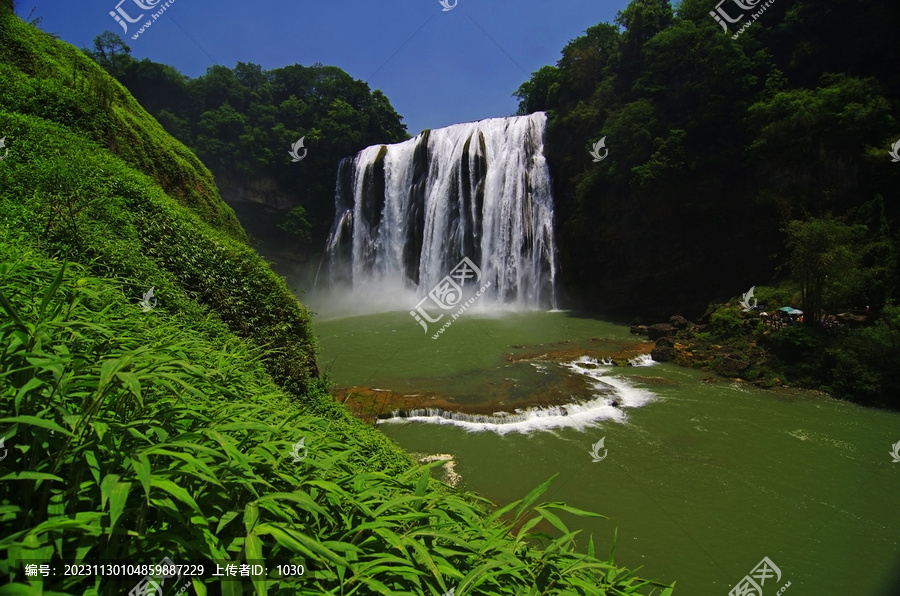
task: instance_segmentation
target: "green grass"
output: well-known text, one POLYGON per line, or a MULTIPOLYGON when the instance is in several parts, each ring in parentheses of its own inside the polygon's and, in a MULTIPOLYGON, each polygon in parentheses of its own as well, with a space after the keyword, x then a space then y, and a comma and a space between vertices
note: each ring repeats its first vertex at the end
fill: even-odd
MULTIPOLYGON (((131 167, 147 175, 167 194, 193 210, 202 220, 236 239, 245 241, 246 237, 233 211, 221 201, 212 174, 190 150, 166 133, 160 124, 145 111, 119 83, 77 48, 57 40, 20 20, 5 7, 0 7, 0 99, 0 112, 25 114, 60 125, 116 155, 131 167)), ((5 121, 2 134, 6 136, 12 159, 21 161, 21 148, 34 144, 63 162, 68 158, 68 147, 52 148, 40 144, 44 139, 30 137, 5 121)))

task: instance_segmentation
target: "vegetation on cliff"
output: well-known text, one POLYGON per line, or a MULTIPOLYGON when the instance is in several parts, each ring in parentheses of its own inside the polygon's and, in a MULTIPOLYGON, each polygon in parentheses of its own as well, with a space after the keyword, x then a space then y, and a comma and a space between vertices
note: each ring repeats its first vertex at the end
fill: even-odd
MULTIPOLYGON (((715 4, 702 0, 682 0, 673 6, 666 0, 633 0, 613 23, 597 24, 566 46, 557 65, 542 68, 517 90, 522 114, 545 109, 550 115, 547 150, 555 182, 561 279, 586 308, 601 311, 639 312, 656 317, 678 310, 697 317, 710 299, 722 301, 750 287, 774 282, 789 250, 781 230, 808 217, 856 220, 864 205, 881 195, 888 230, 869 228, 869 234, 884 233, 896 252, 900 198, 900 169, 887 152, 900 137, 900 125, 894 116, 900 107, 900 52, 893 27, 900 19, 900 4, 843 0, 773 2, 736 40, 709 15, 715 4), (603 137, 609 156, 594 164, 588 150, 603 137)), ((897 297, 896 284, 879 298, 864 302, 875 308, 897 297)), ((887 269, 898 265, 883 252, 865 255, 887 269)), ((735 18, 741 13, 736 4, 726 3, 735 18)), ((751 19, 748 11, 734 29, 751 19)))
MULTIPOLYGON (((265 71, 259 65, 239 62, 233 69, 218 65, 210 67, 205 75, 192 79, 163 64, 131 58, 129 46, 113 32, 107 32, 94 39, 94 48, 87 53, 129 90, 138 101, 169 133, 193 150, 214 175, 221 186, 256 188, 256 200, 266 201, 268 195, 281 195, 292 201, 271 214, 273 224, 256 232, 262 236, 291 240, 276 223, 284 219, 286 210, 301 207, 309 224, 308 233, 298 235, 316 249, 323 245, 334 216, 334 191, 338 162, 372 144, 397 142, 409 138, 400 117, 380 90, 370 90, 366 83, 354 79, 338 67, 318 64, 312 66, 292 65, 265 71), (291 167, 290 149, 302 137, 307 151, 301 167, 291 167)), ((266 212, 258 208, 248 222, 259 220, 266 212)), ((294 250, 305 250, 293 241, 294 250)))
MULTIPOLYGON (((900 168, 889 152, 900 137, 900 76, 895 66, 900 56, 890 24, 900 21, 900 4, 843 0, 796 0, 767 4, 757 20, 735 39, 736 28, 751 21, 749 11, 728 35, 710 14, 711 3, 700 0, 632 0, 612 24, 597 24, 566 46, 557 65, 542 68, 517 90, 522 114, 545 109, 550 116, 548 156, 555 178, 561 277, 574 297, 590 310, 627 312, 656 320, 678 311, 709 325, 706 330, 676 329, 657 346, 658 357, 768 384, 789 383, 824 390, 841 398, 900 407, 900 343, 896 308, 900 285, 900 168), (720 303, 754 285, 769 309, 789 305, 805 310, 804 324, 775 330, 758 321, 759 314, 720 303), (823 326, 822 316, 864 310, 861 326, 823 326), (602 137, 609 154, 601 163, 593 163, 588 150, 602 137)), ((743 13, 734 5, 726 5, 735 19, 743 13)))

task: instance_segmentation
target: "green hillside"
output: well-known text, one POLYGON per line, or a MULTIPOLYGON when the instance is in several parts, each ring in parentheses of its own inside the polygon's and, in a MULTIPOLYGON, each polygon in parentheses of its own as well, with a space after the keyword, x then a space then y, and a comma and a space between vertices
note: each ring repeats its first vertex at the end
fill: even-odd
POLYGON ((456 594, 672 594, 672 590, 594 556, 592 542, 567 529, 560 516, 595 515, 538 500, 550 483, 489 516, 486 502, 429 480, 429 472, 377 431, 355 420, 329 396, 315 364, 316 346, 308 311, 251 248, 232 211, 222 203, 209 172, 189 150, 166 134, 120 85, 81 52, 20 21, 6 4, 0 5, 0 131, 6 147, 0 166, 0 429, 6 450, 0 465, 0 594, 122 594, 132 590, 137 580, 25 575, 23 561, 39 564, 122 562, 155 564, 167 558, 177 564, 208 562, 302 562, 316 571, 302 579, 188 582, 196 594, 442 594, 453 588, 456 594), (152 286, 155 302, 137 304, 152 286))

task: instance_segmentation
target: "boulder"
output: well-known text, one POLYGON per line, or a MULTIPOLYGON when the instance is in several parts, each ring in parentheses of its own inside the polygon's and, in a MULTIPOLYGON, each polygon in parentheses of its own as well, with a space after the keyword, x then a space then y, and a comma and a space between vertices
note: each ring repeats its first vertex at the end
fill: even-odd
POLYGON ((862 315, 858 315, 851 313, 841 313, 837 315, 837 318, 845 324, 851 327, 860 327, 864 325, 867 320, 866 316, 862 315))
POLYGON ((682 330, 688 328, 690 322, 684 317, 680 315, 674 315, 669 319, 669 323, 678 330, 682 330))
POLYGON ((648 331, 648 327, 645 325, 632 325, 630 328, 630 333, 637 335, 647 335, 648 331))
POLYGON ((648 327, 648 336, 650 340, 655 340, 661 337, 673 337, 677 331, 672 325, 664 323, 658 323, 660 324, 655 324, 648 327))
POLYGON ((652 359, 657 362, 670 362, 675 360, 677 353, 674 347, 667 346, 661 347, 658 346, 653 348, 650 354, 652 359))
POLYGON ((675 347, 674 341, 669 337, 664 336, 657 339, 655 346, 658 348, 675 347))
POLYGON ((750 367, 750 363, 739 360, 728 356, 720 361, 716 367, 716 371, 726 377, 739 377, 746 369, 750 367))

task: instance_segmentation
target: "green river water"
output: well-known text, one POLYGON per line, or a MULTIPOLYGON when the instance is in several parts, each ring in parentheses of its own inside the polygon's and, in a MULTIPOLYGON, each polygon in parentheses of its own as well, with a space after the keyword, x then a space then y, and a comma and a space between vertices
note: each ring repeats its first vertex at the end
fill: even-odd
POLYGON ((810 393, 791 390, 765 391, 676 365, 603 366, 584 357, 638 341, 625 327, 567 312, 510 313, 496 318, 467 312, 435 341, 405 312, 315 320, 321 345, 320 366, 340 388, 355 386, 437 394, 463 408, 480 406, 510 412, 546 395, 569 396, 577 403, 564 410, 540 408, 503 420, 424 412, 417 419, 379 422, 379 428, 409 451, 423 454, 452 453, 463 485, 500 505, 521 497, 542 481, 557 475, 544 500, 557 500, 606 515, 610 519, 565 518, 570 527, 584 529, 582 546, 591 533, 600 552, 608 551, 618 527, 617 564, 642 568, 640 576, 676 583, 676 595, 724 596, 767 556, 781 573, 765 581, 762 594, 878 596, 900 595, 900 463, 893 463, 890 447, 900 440, 900 414, 859 407, 810 393), (603 437, 602 460, 594 463, 590 448, 603 437), (530 360, 515 361, 516 354, 531 354, 530 360))

